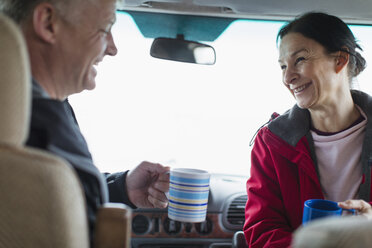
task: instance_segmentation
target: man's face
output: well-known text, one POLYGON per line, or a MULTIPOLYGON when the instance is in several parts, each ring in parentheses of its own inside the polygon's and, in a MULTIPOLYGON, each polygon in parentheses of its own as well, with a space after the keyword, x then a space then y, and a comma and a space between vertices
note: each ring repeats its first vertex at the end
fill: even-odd
POLYGON ((85 89, 90 90, 95 88, 96 84, 95 79, 97 72, 95 68, 105 55, 115 56, 118 51, 114 43, 111 32, 111 28, 115 21, 115 0, 97 0, 93 1, 80 1, 83 3, 76 3, 73 11, 75 16, 71 18, 73 21, 69 20, 62 22, 60 33, 62 34, 58 40, 58 45, 61 64, 63 70, 61 76, 64 80, 62 90, 66 96, 83 91, 85 89))

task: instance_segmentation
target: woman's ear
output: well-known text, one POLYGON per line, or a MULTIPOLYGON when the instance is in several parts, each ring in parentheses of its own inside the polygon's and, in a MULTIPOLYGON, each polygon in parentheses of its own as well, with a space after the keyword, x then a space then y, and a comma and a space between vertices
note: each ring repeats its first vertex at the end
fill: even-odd
POLYGON ((349 57, 350 55, 347 50, 349 49, 345 48, 345 50, 339 51, 336 54, 336 73, 339 73, 343 68, 347 67, 347 66, 349 62, 349 57))
POLYGON ((39 38, 45 42, 50 43, 54 43, 56 40, 56 27, 57 13, 55 7, 49 3, 45 2, 43 2, 35 7, 34 12, 33 10, 32 21, 33 27, 36 34, 39 38))

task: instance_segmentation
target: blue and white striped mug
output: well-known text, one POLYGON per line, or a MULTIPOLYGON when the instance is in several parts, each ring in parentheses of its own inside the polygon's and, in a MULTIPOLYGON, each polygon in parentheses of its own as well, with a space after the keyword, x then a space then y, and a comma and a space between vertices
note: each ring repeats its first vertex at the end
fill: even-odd
POLYGON ((168 208, 168 217, 173 220, 184 222, 201 222, 205 221, 206 217, 208 201, 209 191, 210 174, 207 171, 195 169, 181 168, 175 168, 170 171, 169 203, 168 208))

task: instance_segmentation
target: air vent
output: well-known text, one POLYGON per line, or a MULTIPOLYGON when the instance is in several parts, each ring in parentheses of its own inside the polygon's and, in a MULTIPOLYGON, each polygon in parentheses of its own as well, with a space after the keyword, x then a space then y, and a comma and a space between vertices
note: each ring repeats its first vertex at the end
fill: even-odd
POLYGON ((150 224, 151 224, 149 219, 145 216, 141 215, 137 215, 133 218, 132 223, 132 230, 135 234, 140 235, 146 234, 149 230, 150 228, 150 224))
POLYGON ((245 207, 247 199, 247 195, 242 195, 238 197, 237 197, 233 200, 229 206, 227 214, 227 219, 228 223, 234 225, 238 225, 243 226, 245 218, 245 207))

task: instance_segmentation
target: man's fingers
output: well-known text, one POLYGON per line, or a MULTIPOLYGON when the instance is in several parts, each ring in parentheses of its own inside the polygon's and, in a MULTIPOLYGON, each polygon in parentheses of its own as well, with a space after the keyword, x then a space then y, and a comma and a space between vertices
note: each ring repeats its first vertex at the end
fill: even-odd
POLYGON ((169 190, 169 182, 163 181, 158 181, 154 183, 153 187, 157 190, 161 192, 168 192, 169 190))
POLYGON ((170 167, 164 166, 158 163, 153 163, 145 161, 144 161, 140 163, 139 167, 140 167, 147 171, 151 173, 163 174, 169 171, 170 169, 170 167))
POLYGON ((169 183, 170 174, 169 173, 168 174, 169 170, 168 171, 169 167, 165 167, 168 168, 165 173, 159 175, 158 180, 160 181, 164 181, 169 183))
POLYGON ((148 190, 149 196, 150 196, 156 200, 159 201, 168 203, 168 199, 165 194, 164 191, 160 191, 152 187, 151 186, 148 190))
POLYGON ((154 206, 152 207, 159 208, 166 208, 168 204, 168 201, 162 201, 153 197, 154 196, 150 195, 148 197, 148 201, 154 206))

